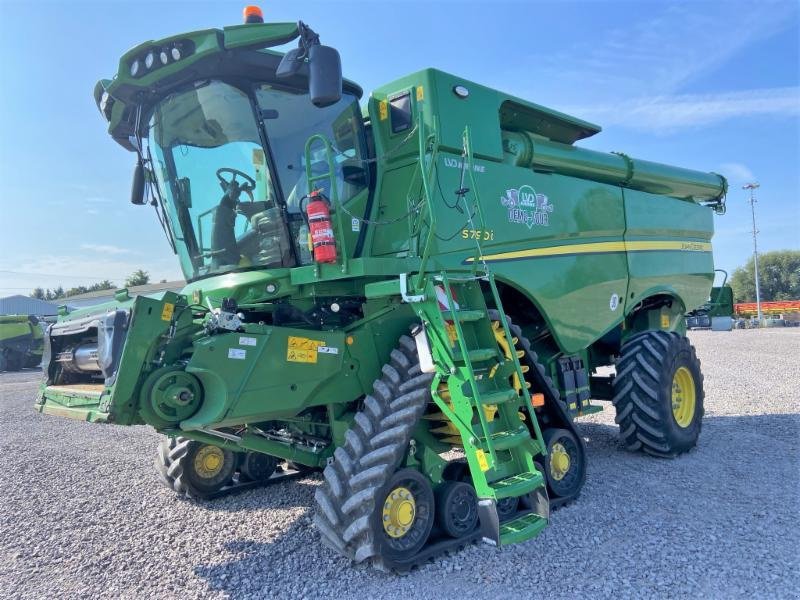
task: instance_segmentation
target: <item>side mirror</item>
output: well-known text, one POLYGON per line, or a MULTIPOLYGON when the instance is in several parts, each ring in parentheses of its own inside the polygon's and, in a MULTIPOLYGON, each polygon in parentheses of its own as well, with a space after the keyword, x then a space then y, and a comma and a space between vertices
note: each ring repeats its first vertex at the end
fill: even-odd
POLYGON ((342 98, 342 72, 340 56, 335 48, 318 44, 310 46, 309 53, 309 92, 312 103, 316 106, 321 108, 334 104, 342 98))
POLYGON ((295 48, 295 49, 288 51, 281 60, 276 70, 276 78, 281 79, 291 77, 297 73, 303 65, 305 56, 301 48, 295 48))
POLYGON ((144 173, 144 166, 140 158, 137 162, 134 172, 131 191, 131 203, 137 205, 143 205, 146 203, 144 195, 145 180, 144 173))

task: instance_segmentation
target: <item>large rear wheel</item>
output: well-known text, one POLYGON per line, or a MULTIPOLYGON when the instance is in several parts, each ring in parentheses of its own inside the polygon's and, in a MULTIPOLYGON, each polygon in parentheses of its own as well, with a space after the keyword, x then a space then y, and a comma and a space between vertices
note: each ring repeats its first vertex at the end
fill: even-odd
POLYGON ((674 332, 650 331, 635 335, 623 345, 621 357, 617 364, 617 375, 613 382, 614 394, 613 403, 617 411, 616 420, 620 427, 620 439, 625 448, 632 451, 640 450, 658 457, 674 457, 691 449, 696 445, 702 425, 704 391, 700 362, 687 338, 674 332))

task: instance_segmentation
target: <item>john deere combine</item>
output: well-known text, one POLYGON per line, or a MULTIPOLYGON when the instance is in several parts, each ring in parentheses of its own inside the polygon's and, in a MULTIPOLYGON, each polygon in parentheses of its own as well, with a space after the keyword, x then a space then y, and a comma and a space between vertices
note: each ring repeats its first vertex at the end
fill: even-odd
POLYGON ((41 363, 43 347, 43 332, 38 319, 32 315, 0 315, 0 371, 17 371, 27 367, 37 367, 41 363))
POLYGON ((45 377, 35 407, 44 413, 120 425, 148 424, 167 436, 155 460, 163 481, 179 494, 201 499, 264 481, 289 467, 324 469, 324 483, 316 493, 316 525, 324 543, 345 556, 389 569, 404 570, 438 553, 480 538, 498 546, 531 539, 547 525, 550 509, 577 497, 585 478, 586 455, 573 419, 601 409, 589 399, 614 403, 623 447, 671 458, 696 445, 704 411, 700 364, 684 334, 684 314, 707 300, 714 273, 711 246, 713 211, 723 212, 726 183, 723 177, 580 148, 574 143, 601 131, 598 126, 437 70, 426 69, 378 88, 361 105, 362 89, 341 77, 340 56, 303 23, 265 23, 250 9, 247 24, 183 34, 139 45, 122 56, 115 77, 97 83, 95 98, 113 139, 137 156, 132 202, 152 205, 189 282, 182 293, 131 299, 122 289, 112 303, 63 316, 46 335, 45 377), (295 40, 299 46, 284 55, 269 49, 295 40), (597 367, 616 364, 616 377, 597 375, 597 367))

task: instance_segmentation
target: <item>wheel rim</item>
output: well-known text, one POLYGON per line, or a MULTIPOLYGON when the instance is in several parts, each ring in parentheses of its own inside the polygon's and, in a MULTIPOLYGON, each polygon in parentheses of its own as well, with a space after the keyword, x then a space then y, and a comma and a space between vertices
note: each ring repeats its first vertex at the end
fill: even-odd
POLYGON ((578 441, 566 433, 549 438, 547 451, 546 468, 546 473, 548 485, 553 495, 561 497, 570 496, 581 483, 583 468, 582 453, 578 441))
POLYGON ((397 472, 388 486, 382 502, 380 512, 376 512, 376 518, 382 522, 378 530, 382 539, 382 547, 381 554, 392 560, 405 560, 414 555, 422 548, 430 533, 434 519, 434 496, 430 484, 426 478, 417 472, 409 470, 407 475, 397 472))
POLYGON ((473 490, 467 484, 455 484, 459 487, 447 498, 447 505, 445 508, 449 515, 449 521, 452 527, 452 532, 460 536, 470 532, 475 526, 477 522, 477 499, 473 490))
POLYGON ((557 442, 552 445, 549 459, 551 475, 554 480, 561 481, 569 471, 570 465, 571 463, 570 456, 563 444, 557 442))
POLYGON ((221 471, 225 462, 224 452, 219 448, 215 446, 205 445, 195 454, 194 463, 195 471, 200 478, 207 479, 211 479, 217 476, 221 471))
POLYGON ((413 526, 416 519, 416 500, 410 490, 406 487, 398 486, 391 491, 387 496, 383 506, 382 517, 383 527, 386 534, 393 538, 397 539, 406 535, 413 526))
POLYGON ((671 399, 673 416, 677 424, 682 428, 686 428, 693 422, 696 405, 696 391, 693 377, 690 370, 686 367, 682 366, 675 371, 673 378, 671 399))

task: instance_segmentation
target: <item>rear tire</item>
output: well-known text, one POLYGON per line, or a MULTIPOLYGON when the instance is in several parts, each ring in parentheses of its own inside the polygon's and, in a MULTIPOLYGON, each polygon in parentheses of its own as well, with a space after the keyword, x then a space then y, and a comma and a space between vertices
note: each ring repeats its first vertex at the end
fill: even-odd
POLYGON ((648 331, 633 336, 623 345, 621 357, 617 364, 617 374, 613 383, 614 394, 613 401, 617 414, 615 420, 620 425, 620 441, 628 451, 642 451, 654 456, 670 458, 688 451, 696 445, 702 425, 704 391, 700 362, 687 338, 674 332, 648 331))
POLYGON ((236 456, 232 451, 184 438, 179 437, 163 440, 159 446, 155 463, 156 470, 162 482, 180 496, 197 499, 209 498, 231 483, 237 463, 236 456))
POLYGON ((8 371, 20 371, 23 367, 23 356, 21 353, 14 351, 9 351, 6 355, 5 361, 6 359, 5 369, 8 371))

